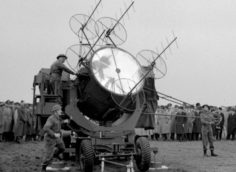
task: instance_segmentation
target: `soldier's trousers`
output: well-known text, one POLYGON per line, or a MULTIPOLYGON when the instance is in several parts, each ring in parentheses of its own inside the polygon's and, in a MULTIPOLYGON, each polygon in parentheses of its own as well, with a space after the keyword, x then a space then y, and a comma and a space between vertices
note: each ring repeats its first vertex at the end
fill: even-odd
POLYGON ((61 81, 61 79, 56 77, 51 76, 50 81, 51 86, 53 89, 54 94, 57 95, 62 96, 61 81))
POLYGON ((58 138, 54 139, 47 137, 45 137, 45 154, 44 156, 42 165, 45 166, 49 165, 51 162, 54 156, 55 157, 56 157, 61 153, 65 151, 65 146, 62 140, 63 139, 58 138))
POLYGON ((61 83, 61 81, 56 80, 53 82, 54 94, 57 95, 62 96, 61 83))
POLYGON ((203 149, 206 150, 207 150, 208 142, 210 146, 210 150, 214 150, 213 139, 213 133, 212 128, 209 124, 209 126, 206 126, 202 125, 202 130, 201 128, 202 132, 202 137, 203 149))

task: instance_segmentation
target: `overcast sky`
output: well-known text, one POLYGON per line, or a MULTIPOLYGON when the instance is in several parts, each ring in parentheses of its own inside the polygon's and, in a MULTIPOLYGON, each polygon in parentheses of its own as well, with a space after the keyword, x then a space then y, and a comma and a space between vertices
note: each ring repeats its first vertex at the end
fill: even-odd
MULTIPOLYGON (((161 44, 166 45, 166 38, 172 40, 172 30, 178 38, 178 49, 175 45, 166 54, 167 73, 165 77, 156 81, 156 86, 159 91, 180 99, 190 103, 194 103, 198 102, 221 106, 235 105, 236 99, 236 20, 236 1, 230 0, 183 0, 179 1, 173 0, 136 0, 134 4, 134 9, 129 10, 129 15, 124 18, 124 25, 128 35, 127 40, 121 47, 134 55, 143 49, 158 50, 162 49, 161 44)), ((27 102, 32 102, 32 90, 33 76, 38 73, 41 68, 48 68, 59 53, 65 53, 67 48, 74 44, 78 43, 78 39, 69 26, 69 21, 70 17, 76 14, 90 14, 98 0, 72 0, 68 1, 62 0, 8 0, 10 1, 0 0, 0 54, 1 58, 0 71, 1 84, 0 85, 0 100, 3 101, 10 99, 16 101, 24 100, 27 102)), ((101 17, 106 16, 114 18, 120 16, 121 11, 125 11, 125 6, 129 5, 130 1, 126 0, 103 0, 102 5, 98 9, 94 16, 95 21, 101 17)))

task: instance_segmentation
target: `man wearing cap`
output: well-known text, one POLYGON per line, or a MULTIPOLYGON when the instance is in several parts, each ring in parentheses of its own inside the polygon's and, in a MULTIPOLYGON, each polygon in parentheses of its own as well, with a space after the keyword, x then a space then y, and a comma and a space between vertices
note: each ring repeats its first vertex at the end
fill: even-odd
POLYGON ((203 146, 204 156, 209 156, 207 155, 207 151, 208 141, 210 145, 211 156, 219 156, 214 153, 213 136, 212 126, 210 126, 214 123, 214 119, 213 114, 214 113, 210 112, 210 107, 207 105, 203 105, 203 109, 201 113, 200 112, 200 117, 202 126, 201 131, 202 129, 202 140, 203 146))
POLYGON ((61 105, 57 104, 52 107, 52 115, 49 117, 48 118, 43 128, 44 132, 45 132, 44 136, 45 146, 45 155, 43 159, 42 170, 42 171, 46 171, 46 167, 49 165, 53 158, 54 157, 58 158, 59 160, 61 159, 59 155, 65 151, 65 147, 62 139, 61 138, 61 126, 60 115, 62 115, 61 105))
POLYGON ((62 72, 64 71, 70 74, 75 75, 75 73, 64 65, 64 63, 67 58, 67 56, 63 54, 61 54, 57 56, 57 60, 51 65, 50 70, 50 82, 53 89, 54 94, 57 95, 62 96, 61 87, 61 80, 62 72))

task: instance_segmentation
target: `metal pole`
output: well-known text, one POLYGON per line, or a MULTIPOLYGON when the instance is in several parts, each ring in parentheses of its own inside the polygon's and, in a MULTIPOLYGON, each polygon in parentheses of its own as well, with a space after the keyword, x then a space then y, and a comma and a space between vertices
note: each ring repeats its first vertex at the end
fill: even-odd
POLYGON ((129 6, 117 21, 114 26, 110 29, 108 29, 105 36, 108 37, 108 38, 112 43, 115 47, 117 47, 115 43, 114 42, 110 37, 111 32, 112 32, 120 21, 128 11, 134 3, 134 1, 132 1, 132 2, 129 6))
POLYGON ((165 100, 169 101, 173 103, 175 103, 182 106, 183 104, 174 100, 169 99, 165 97, 159 96, 161 98, 165 100))
POLYGON ((91 49, 94 53, 93 47, 94 48, 97 43, 100 39, 103 34, 104 34, 105 30, 101 33, 101 34, 96 41, 92 47, 91 44, 89 46, 91 47, 87 54, 86 53, 85 57, 80 59, 80 63, 82 63, 86 58, 91 51, 91 49))
POLYGON ((105 162, 104 163, 105 159, 106 158, 102 157, 101 168, 101 172, 104 172, 104 168, 105 162))
MULTIPOLYGON (((192 105, 192 104, 185 102, 179 99, 173 97, 160 92, 156 91, 157 93, 172 99, 183 103, 185 104, 192 105)), ((148 89, 148 88, 147 87, 147 89, 148 89)))
POLYGON ((91 14, 86 22, 82 27, 82 30, 85 28, 92 16, 97 8, 101 2, 103 0, 100 0, 91 14))
POLYGON ((134 3, 134 1, 132 1, 132 2, 126 10, 122 15, 117 21, 116 23, 110 31, 112 32, 116 26, 120 21, 123 17, 128 11, 130 8, 134 3))
POLYGON ((129 164, 125 167, 127 168, 127 172, 134 172, 133 158, 133 156, 132 154, 129 164))
POLYGON ((127 95, 127 96, 124 97, 126 98, 123 98, 120 104, 119 105, 119 106, 125 101, 127 97, 129 97, 134 89, 145 79, 148 74, 152 71, 155 64, 155 61, 168 49, 171 45, 172 44, 176 41, 177 37, 176 37, 166 46, 167 47, 163 49, 161 53, 157 56, 151 64, 151 69, 141 78, 139 82, 138 81, 132 89, 131 89, 127 95))

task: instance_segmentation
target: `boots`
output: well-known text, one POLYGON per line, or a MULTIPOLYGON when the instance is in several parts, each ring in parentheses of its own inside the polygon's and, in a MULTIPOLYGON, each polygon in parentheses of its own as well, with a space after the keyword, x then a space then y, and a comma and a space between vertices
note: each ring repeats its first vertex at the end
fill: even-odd
POLYGON ((203 150, 204 154, 204 157, 208 157, 207 153, 207 149, 205 149, 203 150))
POLYGON ((62 159, 59 154, 53 156, 58 159, 60 161, 62 161, 62 159))
POLYGON ((57 147, 54 153, 53 157, 58 159, 60 162, 62 159, 60 156, 60 154, 61 152, 57 147))
POLYGON ((211 150, 211 156, 215 157, 218 156, 218 155, 214 153, 214 150, 211 150))
POLYGON ((42 165, 41 172, 46 172, 46 168, 47 166, 46 165, 42 165))

